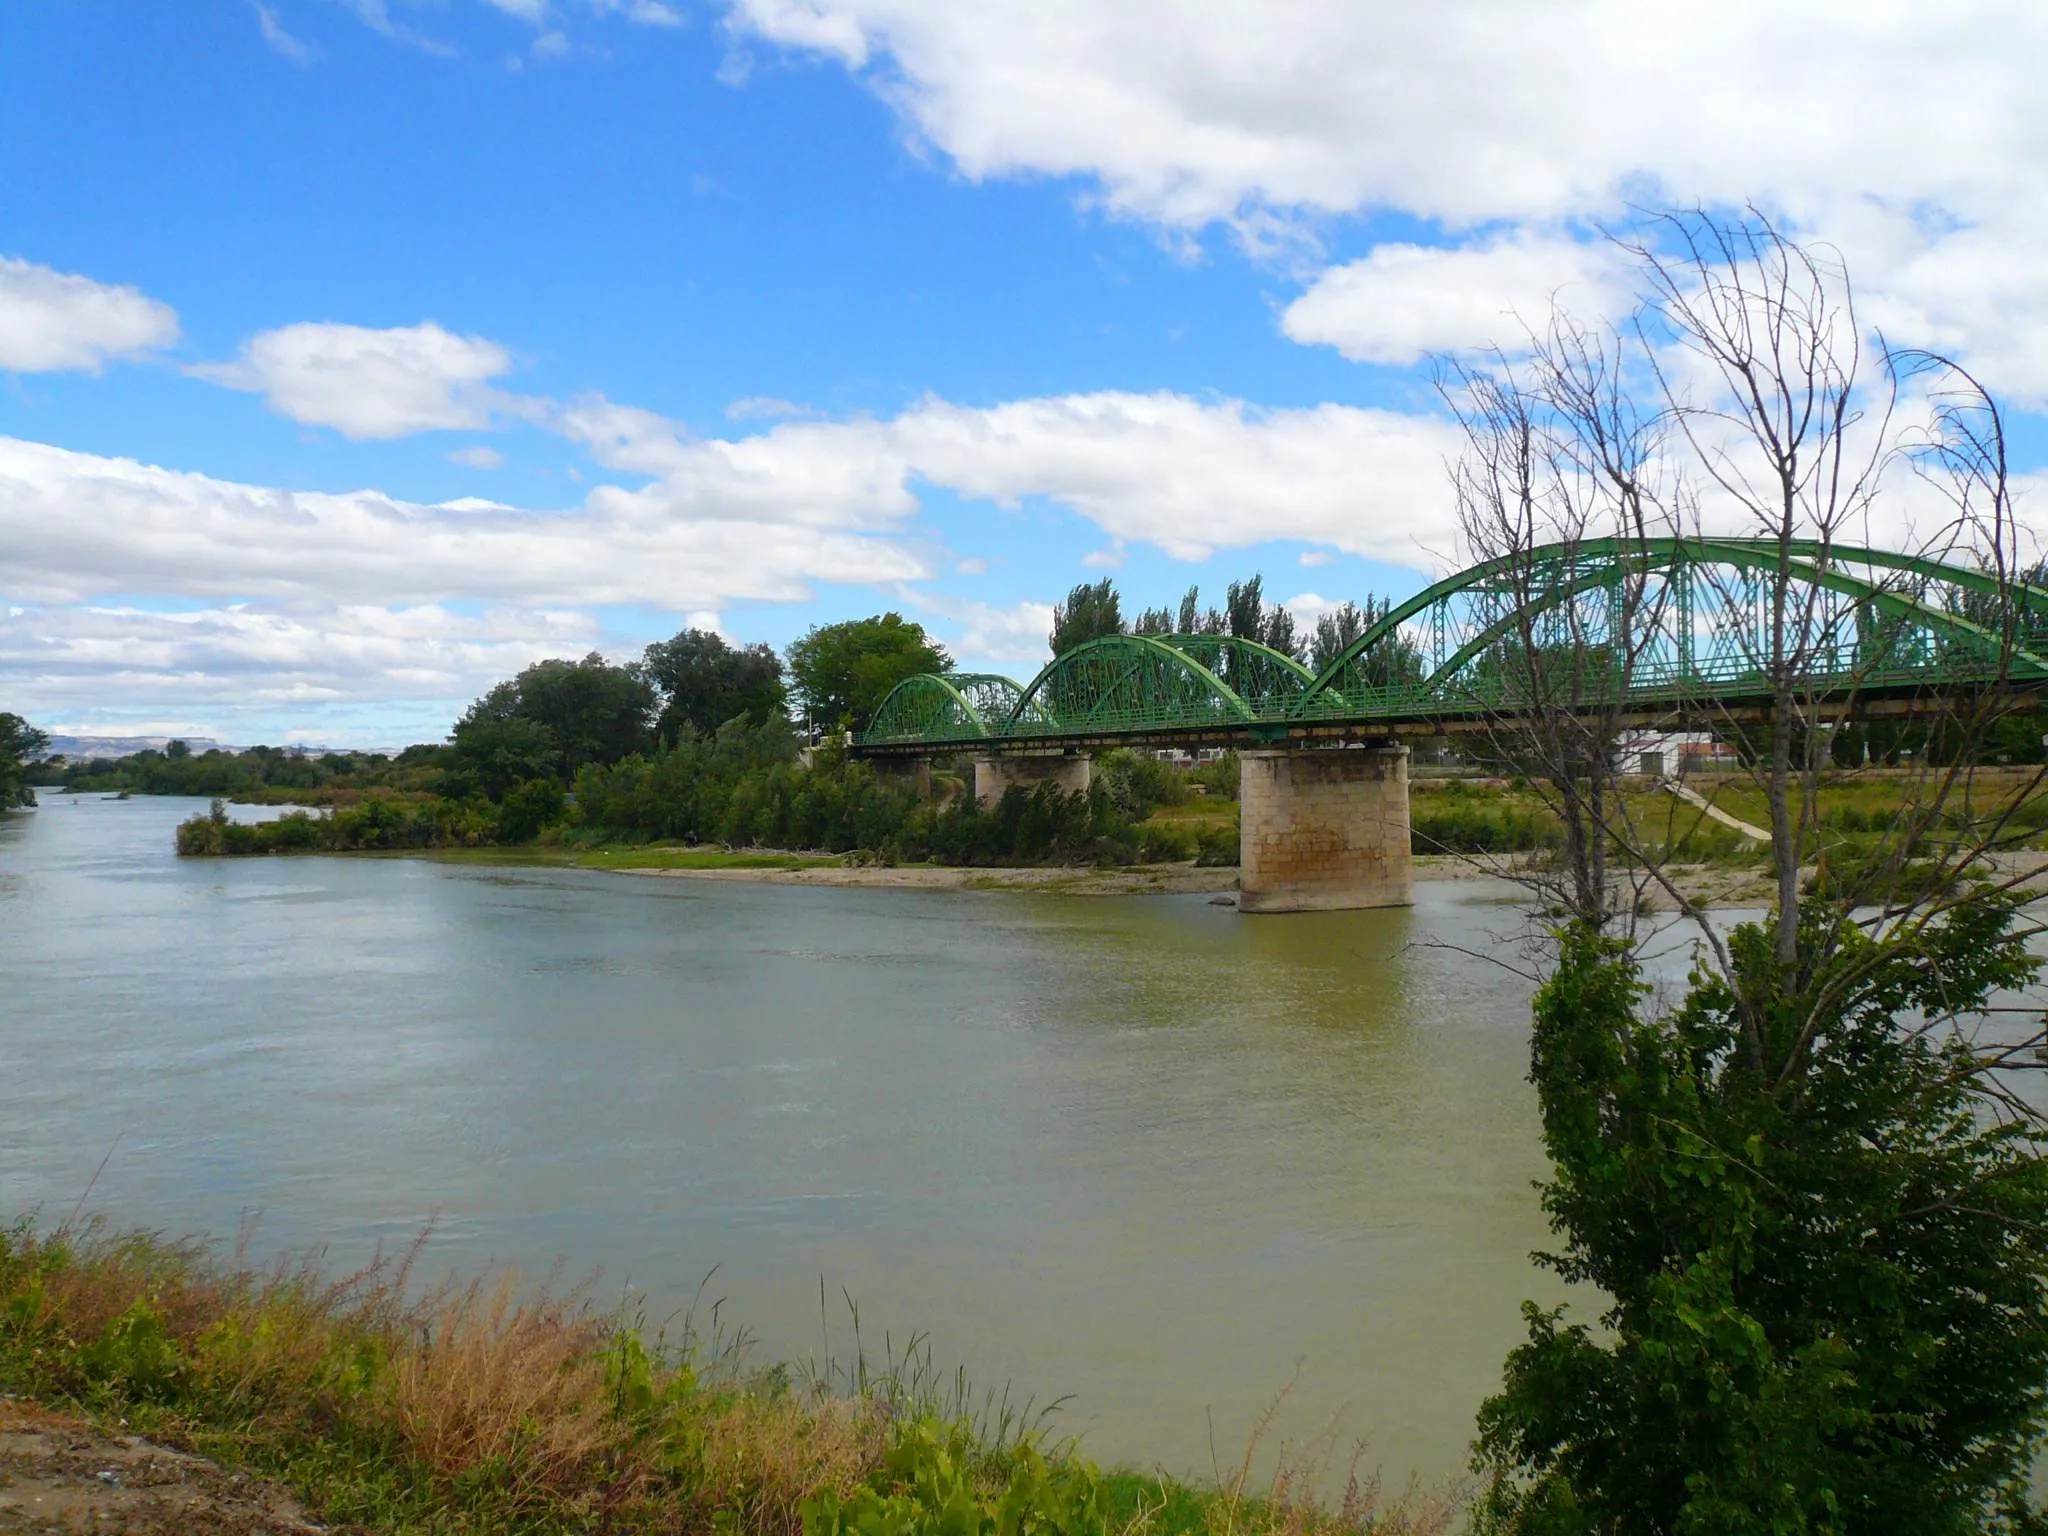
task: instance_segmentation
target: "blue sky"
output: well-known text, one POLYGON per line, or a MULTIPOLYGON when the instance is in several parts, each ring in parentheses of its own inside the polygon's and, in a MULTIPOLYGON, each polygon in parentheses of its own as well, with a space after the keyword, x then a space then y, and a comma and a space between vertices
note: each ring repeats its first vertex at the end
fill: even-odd
POLYGON ((53 728, 374 743, 438 737, 465 701, 530 658, 599 648, 622 657, 692 621, 781 646, 813 623, 899 607, 973 663, 1027 677, 1040 658, 1048 605, 1076 581, 1111 572, 1134 607, 1254 571, 1299 605, 1413 589, 1456 553, 1428 356, 1513 336, 1556 293, 1593 315, 1625 311, 1630 279, 1591 230, 1641 201, 1757 201, 1848 259, 1873 324, 1967 359, 2013 408, 2028 453, 2048 394, 2048 285, 2039 274, 2048 129, 2033 86, 2048 50, 2031 7, 1739 6, 1684 20, 1599 2, 1533 12, 1479 0, 1415 10, 1338 0, 1091 4, 1076 0, 215 0, 51 0, 0 16, 0 703, 53 728))

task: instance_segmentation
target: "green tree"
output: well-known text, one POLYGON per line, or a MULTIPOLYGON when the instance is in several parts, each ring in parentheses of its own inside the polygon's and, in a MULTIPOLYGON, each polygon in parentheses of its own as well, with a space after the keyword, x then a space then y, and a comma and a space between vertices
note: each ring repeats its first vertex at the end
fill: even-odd
MULTIPOLYGON (((2044 1529, 2026 1503, 2029 1464, 2048 1422, 2048 1121, 2013 1077, 2047 1046, 2038 1005, 2013 1006, 2039 973, 2015 880, 2000 863, 2012 785, 1930 767, 1897 784, 1901 808, 1868 846, 1842 847, 1820 816, 1836 740, 1812 722, 1879 689, 1911 608, 1845 637, 1817 602, 1807 549, 1856 544, 1904 459, 1960 513, 1912 553, 1989 574, 1985 632, 2012 637, 2029 609, 2006 578, 2018 566, 1999 412, 1965 375, 1946 364, 1905 362, 1932 417, 1897 426, 1902 359, 1864 360, 1846 273, 1751 214, 1733 222, 1691 212, 1658 221, 1661 249, 1637 248, 1650 307, 1627 329, 1583 327, 1560 312, 1511 359, 1454 373, 1445 393, 1468 438, 1452 477, 1469 557, 1496 566, 1464 622, 1493 634, 1485 752, 1520 765, 1560 828, 1559 846, 1521 874, 1558 921, 1556 962, 1537 994, 1530 1066, 1553 1170, 1542 1199, 1558 1244, 1541 1262, 1606 1299, 1597 1329, 1532 1304, 1499 1393, 1481 1409, 1478 1460, 1491 1479, 1480 1526, 1521 1536, 1731 1536, 1751 1532, 1894 1536, 2044 1529), (1733 929, 1702 910, 1669 864, 1671 841, 1617 782, 1614 743, 1634 702, 1633 669, 1695 639, 1716 610, 1743 627, 1760 685, 1738 716, 1704 690, 1677 713, 1745 746, 1743 768, 1768 828, 1774 911, 1733 929), (1651 552, 1689 526, 1699 484, 1713 484, 1778 556, 1772 569, 1731 575, 1700 561, 1677 603, 1651 552), (1652 897, 1687 923, 1695 952, 1689 987, 1652 990, 1639 957, 1674 934, 1638 919, 1652 897), (1597 600, 1557 602, 1559 562, 1596 538, 1613 562, 1597 600)), ((1977 762, 2015 698, 1993 688, 1937 698, 1899 725, 1952 764, 1977 762)))
POLYGON ((563 758, 557 735, 544 723, 496 707, 500 690, 510 686, 502 685, 466 713, 453 732, 450 764, 443 791, 457 795, 478 792, 493 800, 500 800, 517 784, 558 775, 563 758))
MULTIPOLYGON (((1393 610, 1391 600, 1368 597, 1362 606, 1349 601, 1318 617, 1308 650, 1308 666, 1319 674, 1327 669, 1347 647, 1393 610)), ((1396 631, 1378 640, 1353 664, 1360 678, 1371 685, 1384 687, 1421 682, 1424 672, 1422 657, 1412 642, 1396 631)))
POLYGON ((510 783, 543 775, 566 780, 587 763, 613 763, 650 745, 655 689, 637 669, 613 665, 594 652, 579 661, 549 660, 530 665, 509 682, 501 683, 472 705, 455 727, 452 738, 458 762, 477 774, 486 792, 498 797, 510 783))
POLYGON ((1611 1303, 1600 1334, 1529 1305, 1529 1341, 1509 1358, 1503 1390, 1480 1414, 1482 1456, 1528 1479, 1495 1499, 1518 1508, 1518 1533, 1814 1531, 1962 1536, 2020 1497, 2048 1386, 2048 1169, 2025 1122, 1983 1116, 1970 1050, 1945 1028, 1901 1028, 1901 1019, 1959 1020, 2036 974, 2009 897, 1957 905, 1904 938, 1838 940, 1830 914, 1810 905, 1795 968, 1776 963, 1774 923, 1744 926, 1732 936, 1733 974, 1702 971, 1675 1013, 1657 1012, 1627 944, 1575 925, 1536 1004, 1532 1060, 1554 1172, 1543 1201, 1565 1246, 1544 1261, 1568 1278, 1598 1286, 1611 1303))
POLYGON ((48 741, 46 734, 12 712, 0 712, 0 811, 36 804, 34 792, 26 780, 27 766, 47 751, 48 741))
POLYGON ((1053 626, 1048 636, 1048 645, 1053 655, 1057 656, 1087 641, 1126 632, 1118 594, 1111 579, 1106 577, 1097 582, 1077 584, 1062 603, 1056 605, 1053 626))
POLYGON ((660 740, 672 746, 686 726, 703 735, 738 717, 760 725, 783 712, 786 700, 782 661, 767 644, 736 648, 712 631, 690 629, 647 648, 641 670, 664 696, 656 727, 660 740))
POLYGON ((875 617, 814 627, 789 647, 788 660, 794 696, 805 720, 815 729, 831 730, 848 721, 858 731, 897 683, 917 674, 950 670, 951 658, 919 625, 892 611, 875 617))

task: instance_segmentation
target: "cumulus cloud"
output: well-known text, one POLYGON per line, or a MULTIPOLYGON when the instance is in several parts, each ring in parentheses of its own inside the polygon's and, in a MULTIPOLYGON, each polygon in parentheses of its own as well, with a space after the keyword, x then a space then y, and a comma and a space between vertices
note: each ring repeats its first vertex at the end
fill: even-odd
POLYGON ((967 496, 1009 505, 1037 496, 1068 506, 1120 541, 1151 544, 1178 558, 1203 559, 1216 550, 1284 538, 1313 542, 1425 569, 1454 534, 1442 465, 1456 441, 1450 425, 1434 417, 1329 404, 1302 409, 1260 410, 1240 401, 1201 402, 1179 394, 1105 392, 1019 401, 980 409, 927 400, 889 425, 898 450, 923 478, 967 496))
POLYGON ((1410 365, 1434 353, 1498 346, 1511 351, 1531 330, 1541 330, 1554 302, 1589 317, 1616 315, 1629 307, 1630 293, 1624 261, 1609 243, 1522 234, 1498 238, 1466 248, 1440 248, 1401 243, 1380 244, 1365 258, 1327 270, 1283 312, 1282 329, 1294 341, 1332 346, 1353 361, 1410 365))
POLYGON ((303 424, 331 427, 352 439, 386 439, 424 431, 472 429, 490 425, 495 412, 514 403, 489 383, 510 370, 513 361, 505 347, 481 337, 457 335, 431 322, 409 327, 375 329, 337 323, 305 322, 263 332, 249 340, 236 362, 195 366, 190 373, 226 387, 260 393, 271 411, 303 424))
POLYGON ((505 462, 504 454, 488 445, 479 444, 452 451, 446 456, 450 461, 465 467, 484 470, 501 468, 505 462))
POLYGON ((589 394, 546 415, 547 425, 586 449, 602 466, 628 472, 658 475, 675 472, 689 461, 688 434, 681 424, 648 409, 616 404, 600 394, 589 394))
POLYGON ((1195 7, 1173 0, 1037 0, 731 0, 730 23, 741 34, 833 58, 868 77, 923 136, 975 177, 1022 171, 1093 177, 1115 207, 1181 225, 1231 217, 1248 205, 1346 211, 1388 205, 1454 223, 1565 217, 1645 180, 1705 199, 1860 190, 1935 196, 2001 182, 2015 161, 2038 153, 2043 130, 2031 104, 2048 37, 2048 14, 2014 0, 1961 0, 1951 7, 1843 6, 1824 0, 1676 8, 1597 0, 1531 6, 1462 0, 1421 8, 1326 0, 1229 0, 1195 7))
POLYGON ((1824 0, 1676 7, 1603 0, 1527 5, 1461 0, 1420 8, 1337 0, 1126 0, 1038 0, 729 0, 728 27, 737 40, 831 58, 859 76, 899 112, 915 137, 974 179, 1017 175, 1079 177, 1102 205, 1180 236, 1220 220, 1252 249, 1297 251, 1324 215, 1396 212, 1440 226, 1464 249, 1440 256, 1400 244, 1326 273, 1286 314, 1287 333, 1370 362, 1406 362, 1433 348, 1518 339, 1515 319, 1561 284, 1585 284, 1588 307, 1602 289, 1597 259, 1542 231, 1625 216, 1628 203, 1764 204, 1808 236, 1838 242, 1895 342, 1947 347, 2026 403, 2048 402, 2048 288, 2037 277, 2048 196, 2048 121, 2033 104, 2048 45, 2048 9, 2016 0, 1960 0, 1951 6, 1843 5, 1824 0))
POLYGON ((132 287, 110 285, 12 257, 0 256, 0 371, 27 373, 66 371, 97 372, 109 361, 138 357, 176 342, 180 333, 175 310, 132 287))

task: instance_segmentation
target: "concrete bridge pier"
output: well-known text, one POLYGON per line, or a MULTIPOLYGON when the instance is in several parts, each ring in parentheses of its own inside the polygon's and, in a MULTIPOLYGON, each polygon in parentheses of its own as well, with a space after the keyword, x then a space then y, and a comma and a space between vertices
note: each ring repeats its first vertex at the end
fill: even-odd
POLYGON ((1363 747, 1241 752, 1241 843, 1240 910, 1250 913, 1369 908, 1412 904, 1408 747, 1394 744, 1363 747))
POLYGON ((1040 754, 977 758, 974 763, 974 792, 977 804, 984 809, 993 809, 1008 789, 1014 785, 1028 791, 1043 782, 1051 782, 1065 793, 1086 793, 1091 784, 1092 762, 1085 754, 1040 754))

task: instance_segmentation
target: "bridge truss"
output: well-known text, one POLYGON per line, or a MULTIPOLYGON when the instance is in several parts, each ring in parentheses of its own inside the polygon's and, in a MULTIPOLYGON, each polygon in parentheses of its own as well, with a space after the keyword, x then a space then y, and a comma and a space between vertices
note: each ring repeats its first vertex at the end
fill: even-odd
POLYGON ((1221 635, 1107 636, 1063 652, 1026 685, 990 675, 920 675, 890 693, 854 746, 874 756, 1131 744, 1280 744, 1293 739, 1441 734, 1545 704, 1620 709, 1647 721, 1725 716, 1775 696, 1778 672, 1792 665, 1803 697, 1842 704, 1903 701, 1996 688, 2048 689, 2048 589, 1998 579, 1978 569, 1875 549, 1816 543, 1707 539, 1589 540, 1478 564, 1430 586, 1378 619, 1318 674, 1258 643, 1221 635))

